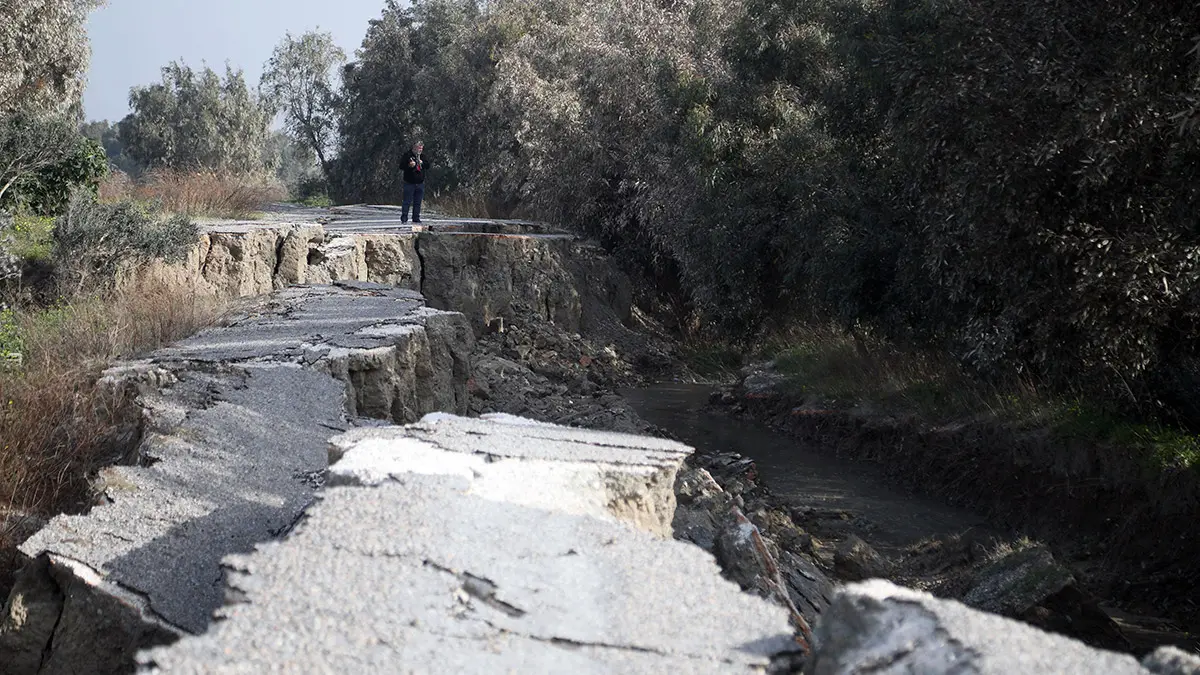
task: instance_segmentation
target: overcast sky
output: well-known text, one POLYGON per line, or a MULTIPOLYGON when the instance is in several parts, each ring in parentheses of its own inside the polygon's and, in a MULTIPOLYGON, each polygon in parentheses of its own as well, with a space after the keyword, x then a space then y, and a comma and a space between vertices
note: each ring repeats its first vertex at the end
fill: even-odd
POLYGON ((172 60, 181 59, 196 68, 204 62, 223 74, 225 61, 245 70, 249 84, 256 87, 263 63, 268 60, 274 47, 289 30, 295 35, 316 28, 332 32, 335 39, 351 58, 363 39, 370 19, 380 16, 385 0, 171 0, 110 0, 107 6, 94 12, 88 25, 93 52, 88 86, 84 98, 87 120, 118 120, 128 113, 128 94, 131 87, 160 80, 160 68, 172 60))

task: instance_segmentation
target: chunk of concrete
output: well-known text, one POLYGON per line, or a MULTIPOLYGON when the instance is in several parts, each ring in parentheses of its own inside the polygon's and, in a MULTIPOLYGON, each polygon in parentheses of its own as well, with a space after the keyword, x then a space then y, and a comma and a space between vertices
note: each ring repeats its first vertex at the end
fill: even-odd
POLYGON ((487 499, 469 493, 469 481, 459 477, 409 475, 376 487, 331 487, 290 540, 260 548, 256 554, 230 558, 231 580, 241 601, 221 610, 223 619, 207 633, 142 655, 147 671, 164 673, 300 671, 313 672, 437 672, 707 673, 764 672, 774 655, 796 648, 783 611, 721 579, 712 558, 692 545, 657 538, 619 523, 487 499))
POLYGON ((1058 673, 1066 675, 1145 675, 1149 672, 1131 656, 1094 649, 1069 638, 1045 632, 1016 621, 972 609, 960 603, 899 587, 880 579, 848 586, 839 592, 815 629, 815 650, 805 672, 811 675, 846 675, 865 672, 885 674, 920 673, 930 675, 968 674, 995 675, 1018 673, 1058 673))
POLYGON ((671 441, 620 434, 596 432, 544 424, 511 416, 482 420, 435 414, 410 427, 356 429, 332 440, 330 454, 331 466, 329 482, 336 485, 376 485, 411 474, 452 475, 468 480, 470 493, 490 499, 625 522, 660 536, 670 536, 675 507, 674 485, 676 472, 693 449, 671 441))

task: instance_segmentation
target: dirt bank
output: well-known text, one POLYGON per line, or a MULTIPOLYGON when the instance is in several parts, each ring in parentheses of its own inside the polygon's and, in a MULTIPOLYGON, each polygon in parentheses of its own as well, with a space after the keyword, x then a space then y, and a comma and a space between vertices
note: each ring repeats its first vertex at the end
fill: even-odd
MULTIPOLYGON (((899 545, 889 526, 854 508, 822 508, 805 501, 778 497, 765 485, 752 459, 711 446, 695 454, 678 484, 679 511, 676 535, 711 551, 733 581, 791 607, 810 625, 829 601, 834 584, 879 576, 955 599, 971 599, 974 605, 1112 649, 1143 651, 1163 641, 1130 639, 1101 609, 1094 595, 1078 581, 1081 573, 1060 564, 1048 549, 992 529, 950 526, 920 529, 932 534, 911 545, 899 545), (755 526, 764 544, 758 549, 739 547, 732 534, 740 529, 739 518, 755 526)), ((507 322, 504 332, 485 335, 477 343, 470 389, 472 413, 506 412, 549 422, 591 428, 674 437, 678 435, 642 419, 618 390, 643 383, 647 374, 638 364, 657 362, 655 373, 662 373, 661 358, 674 359, 671 342, 656 338, 649 341, 658 357, 648 360, 627 342, 623 347, 579 334, 570 334, 528 312, 523 318, 507 322)), ((753 415, 743 404, 740 415, 753 415)))
MULTIPOLYGON (((1048 628, 1077 635, 1102 646, 1140 651, 1160 642, 1194 643, 1186 634, 1197 630, 1195 610, 1200 599, 1200 539, 1193 534, 1200 511, 1200 487, 1194 470, 1156 471, 1131 450, 1059 439, 1042 429, 1018 429, 991 421, 969 421, 934 427, 914 417, 897 417, 863 409, 829 409, 786 393, 767 368, 747 370, 738 385, 725 387, 713 396, 713 411, 763 423, 795 439, 799 444, 865 463, 898 485, 980 513, 997 531, 1009 533, 1000 546, 1025 538, 1048 543, 1049 549, 1071 575, 1082 606, 1065 612, 1052 607, 1059 598, 1025 618, 1048 628), (1107 625, 1091 612, 1101 605, 1123 627, 1124 637, 1111 639, 1107 625), (1140 618, 1149 616, 1169 617, 1169 622, 1140 618)), ((926 587, 944 596, 961 597, 966 576, 957 571, 997 542, 967 539, 931 541, 904 553, 894 578, 904 583, 926 587)))

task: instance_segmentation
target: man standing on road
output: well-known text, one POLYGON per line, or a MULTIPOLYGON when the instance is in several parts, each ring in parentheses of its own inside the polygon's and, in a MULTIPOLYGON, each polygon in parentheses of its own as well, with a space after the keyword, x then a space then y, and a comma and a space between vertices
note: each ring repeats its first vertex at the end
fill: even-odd
POLYGON ((420 215, 424 189, 425 178, 429 165, 423 154, 423 144, 422 140, 417 140, 413 145, 411 150, 404 155, 402 159, 403 176, 404 182, 401 221, 407 224, 410 205, 412 208, 412 220, 415 225, 421 223, 420 215))

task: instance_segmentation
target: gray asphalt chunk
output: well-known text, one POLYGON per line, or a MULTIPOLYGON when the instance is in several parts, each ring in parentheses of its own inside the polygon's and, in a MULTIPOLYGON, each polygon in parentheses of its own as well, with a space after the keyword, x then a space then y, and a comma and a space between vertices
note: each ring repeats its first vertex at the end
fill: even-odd
POLYGON ((784 611, 746 594, 721 577, 713 559, 693 546, 657 538, 616 523, 483 499, 466 493, 464 481, 453 478, 412 476, 374 488, 330 488, 295 535, 285 542, 227 561, 237 571, 230 581, 248 600, 220 610, 223 618, 207 635, 144 654, 143 661, 165 672, 367 672, 753 672, 763 669, 773 654, 795 648, 784 611))
POLYGON ((998 675, 1014 673, 1058 673, 1066 675, 1146 675, 1150 673, 1131 656, 1094 649, 1077 640, 1041 631, 1027 624, 972 609, 963 604, 897 586, 881 579, 847 586, 835 598, 817 626, 815 656, 806 672, 816 675, 836 675, 865 672, 998 675))
POLYGON ((326 376, 286 365, 248 369, 244 375, 227 375, 223 401, 194 413, 173 436, 150 440, 148 451, 161 459, 150 467, 117 467, 106 473, 108 504, 95 508, 88 516, 60 516, 23 544, 20 550, 33 558, 47 551, 76 560, 104 573, 107 581, 146 595, 152 608, 167 621, 191 632, 202 631, 224 595, 219 560, 228 553, 253 550, 254 544, 275 537, 292 524, 312 498, 313 488, 302 479, 309 473, 322 471, 326 465, 325 445, 333 425, 342 425, 343 386, 326 376))
POLYGON ((242 361, 256 359, 290 359, 302 353, 305 345, 322 344, 347 348, 371 348, 387 344, 379 339, 357 335, 361 331, 374 326, 402 320, 423 306, 423 302, 410 292, 399 289, 385 290, 324 286, 320 287, 296 287, 277 293, 272 302, 232 325, 208 329, 155 353, 159 360, 182 360, 212 362, 242 361))

